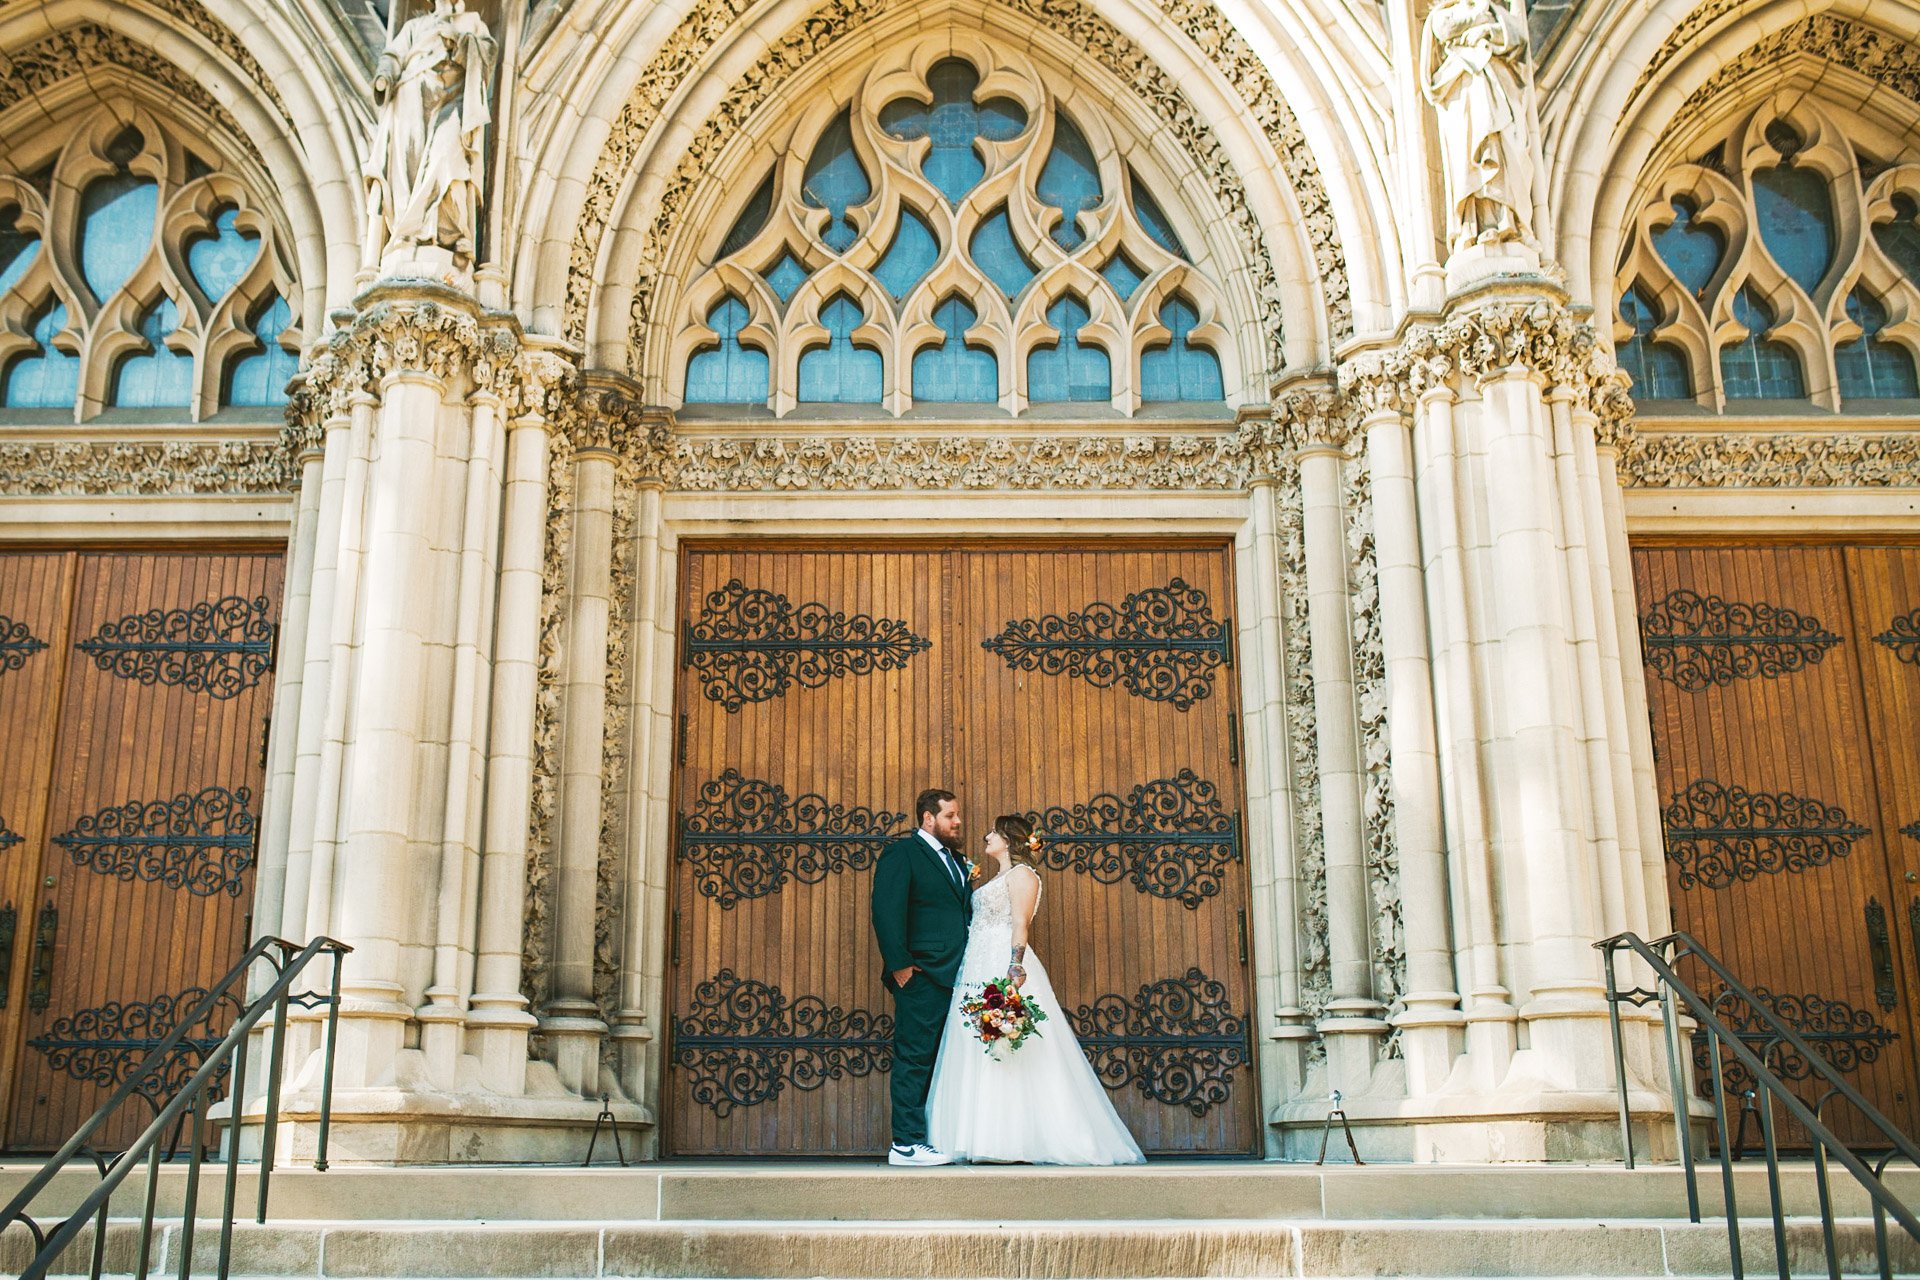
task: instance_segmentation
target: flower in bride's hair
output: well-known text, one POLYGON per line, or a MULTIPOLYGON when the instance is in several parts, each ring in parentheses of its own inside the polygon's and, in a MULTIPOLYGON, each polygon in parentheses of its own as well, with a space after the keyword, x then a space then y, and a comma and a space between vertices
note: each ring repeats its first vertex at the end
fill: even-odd
POLYGON ((1027 845, 1030 853, 1038 854, 1041 848, 1042 842, 1038 834, 1030 834, 1027 841, 1027 845))

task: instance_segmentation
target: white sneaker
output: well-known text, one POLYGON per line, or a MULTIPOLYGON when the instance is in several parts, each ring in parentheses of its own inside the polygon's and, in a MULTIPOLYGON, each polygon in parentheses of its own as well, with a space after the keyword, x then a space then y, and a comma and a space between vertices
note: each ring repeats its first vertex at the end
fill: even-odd
POLYGON ((888 1164, 896 1166, 928 1167, 952 1164, 954 1158, 923 1143, 913 1144, 894 1144, 889 1151, 888 1164))

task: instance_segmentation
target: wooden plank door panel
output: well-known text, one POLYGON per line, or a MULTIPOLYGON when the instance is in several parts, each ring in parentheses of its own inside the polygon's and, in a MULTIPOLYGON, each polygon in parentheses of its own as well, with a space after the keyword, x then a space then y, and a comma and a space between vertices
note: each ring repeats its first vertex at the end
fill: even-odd
MULTIPOLYGON (((1890 971, 1886 958, 1899 941, 1880 798, 1864 707, 1856 630, 1849 603, 1845 555, 1839 547, 1637 548, 1634 561, 1648 664, 1648 686, 1675 927, 1697 935, 1748 986, 1772 999, 1781 1015, 1835 1041, 1836 1061, 1852 1061, 1849 1079, 1898 1123, 1910 1129, 1916 1120, 1911 972, 1890 971)), ((1866 1136, 1856 1117, 1835 1114, 1835 1126, 1848 1139, 1866 1136)))
POLYGON ((964 692, 958 775, 966 780, 976 843, 997 812, 1034 813, 1048 866, 1032 935, 1063 1008, 1079 1029, 1132 1037, 1092 1056, 1112 1087, 1111 1098, 1144 1150, 1161 1153, 1250 1154, 1256 1122, 1254 1073, 1244 1048, 1249 1009, 1241 942, 1246 898, 1238 769, 1228 758, 1235 684, 1228 651, 1198 641, 1230 634, 1232 589, 1226 554, 1216 546, 1167 548, 990 548, 957 553, 957 601, 972 633, 955 644, 953 686, 964 692), (1124 834, 1231 828, 1233 842, 1192 846, 1072 842, 1076 830, 1124 834), (1190 633, 1197 643, 1169 664, 1165 651, 1099 647, 1103 642, 1190 633), (1149 1037, 1205 1034, 1221 1041, 1156 1053, 1145 1044, 1149 1037))
POLYGON ((1845 553, 1853 609, 1851 620, 1863 683, 1868 742, 1881 805, 1871 821, 1883 835, 1891 863, 1889 917, 1894 966, 1902 976, 1910 1024, 1920 1029, 1920 754, 1915 748, 1920 742, 1920 547, 1848 547, 1845 553))
POLYGON ((0 731, 8 745, 0 754, 0 964, 7 970, 0 989, 0 1100, 6 1096, 5 1083, 14 1079, 28 1005, 35 920, 42 897, 40 851, 45 845, 47 797, 60 711, 59 695, 70 650, 68 637, 75 555, 69 552, 22 552, 0 553, 0 731))
POLYGON ((1246 891, 1237 765, 1230 742, 1230 580, 1226 547, 853 546, 832 544, 691 547, 683 554, 672 1057, 665 1139, 672 1154, 874 1154, 885 1148, 891 1002, 881 985, 867 916, 872 861, 887 838, 910 829, 913 797, 926 785, 946 785, 961 795, 968 848, 976 851, 996 812, 1034 812, 1063 828, 1080 821, 1079 839, 1052 846, 1034 944, 1046 960, 1066 1017, 1092 1034, 1086 1047, 1146 1150, 1248 1154, 1256 1143, 1258 1102, 1247 1035, 1249 1003, 1243 940, 1246 891), (1053 672, 1020 665, 1020 626, 1123 604, 1132 595, 1144 613, 1119 622, 1139 630, 1211 616, 1224 643, 1178 660, 1198 670, 1168 696, 1150 655, 1084 647, 1053 672), (1212 824, 1206 839, 1154 843, 1155 825, 1186 834, 1212 824), (808 657, 764 642, 773 634, 807 642, 808 657), (760 643, 728 645, 750 631, 760 643))
MULTIPOLYGON (((47 1007, 27 1013, 7 1132, 11 1147, 30 1150, 54 1147, 90 1114, 199 990, 226 970, 244 947, 263 777, 261 751, 270 699, 271 639, 281 585, 278 553, 100 552, 79 555, 73 584, 72 650, 61 689, 62 727, 53 750, 45 839, 35 851, 43 873, 39 907, 58 914, 47 1007)), ((128 1111, 98 1141, 109 1150, 138 1134, 143 1117, 128 1111)), ((192 1039, 216 1038, 233 1011, 227 1010, 192 1039)))

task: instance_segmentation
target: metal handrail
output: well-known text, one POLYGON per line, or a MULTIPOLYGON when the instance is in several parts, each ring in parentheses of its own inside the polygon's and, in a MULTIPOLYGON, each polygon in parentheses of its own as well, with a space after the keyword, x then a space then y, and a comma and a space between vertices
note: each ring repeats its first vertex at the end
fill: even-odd
POLYGON ((314 1168, 326 1169, 342 963, 351 946, 321 936, 302 946, 279 938, 264 938, 251 946, 238 963, 153 1047, 111 1096, 27 1182, 0 1213, 0 1234, 16 1222, 23 1223, 35 1239, 36 1251, 19 1280, 40 1280, 91 1219, 95 1222, 90 1278, 101 1280, 111 1197, 144 1158, 147 1168, 136 1277, 145 1280, 149 1272, 160 1164, 168 1128, 190 1123, 191 1136, 179 1244, 179 1280, 190 1277, 200 1171, 205 1154, 204 1127, 223 1074, 231 1082, 218 1277, 228 1277, 237 1190, 240 1117, 247 1075, 248 1044, 256 1027, 270 1010, 273 1014, 255 1221, 264 1223, 275 1154, 288 1008, 327 1008, 319 1125, 314 1168), (204 1055, 199 1066, 133 1142, 109 1162, 89 1142, 133 1095, 153 1104, 141 1084, 169 1063, 190 1029, 206 1019, 261 960, 273 967, 275 979, 244 1007, 225 1036, 204 1055), (35 1199, 77 1155, 91 1159, 102 1179, 73 1212, 48 1231, 27 1211, 35 1199), (329 993, 292 994, 292 988, 310 962, 323 953, 333 957, 329 993))
POLYGON ((1904 1156, 1920 1167, 1920 1149, 1843 1078, 1811 1045, 1688 933, 1674 933, 1649 942, 1627 932, 1594 943, 1603 954, 1625 1164, 1634 1168, 1620 1005, 1661 1004, 1678 1146, 1685 1173, 1690 1220, 1702 1221, 1691 1138, 1689 1074, 1682 1066, 1682 1036, 1675 1002, 1677 997, 1707 1042, 1724 1206, 1734 1280, 1742 1280, 1744 1270, 1728 1123, 1724 1055, 1729 1051, 1754 1079, 1766 1163, 1777 1269, 1781 1280, 1789 1277, 1785 1221, 1774 1110, 1776 1102, 1811 1136, 1829 1280, 1840 1278, 1828 1162, 1836 1159, 1864 1189, 1874 1207, 1879 1274, 1891 1280, 1892 1270, 1884 1221, 1891 1215, 1914 1240, 1920 1243, 1920 1219, 1888 1189, 1881 1175, 1894 1156, 1904 1156), (1821 1119, 1827 1104, 1837 1098, 1854 1107, 1892 1148, 1872 1169, 1821 1119), (1796 1096, 1766 1062, 1782 1044, 1801 1056, 1826 1089, 1812 1107, 1796 1096), (1769 1030, 1766 1047, 1759 1053, 1721 1018, 1719 1005, 1729 991, 1745 1002, 1769 1030), (1637 955, 1655 974, 1655 988, 1618 988, 1613 958, 1623 951, 1637 955), (1684 958, 1697 958, 1723 985, 1722 992, 1710 1001, 1678 975, 1673 965, 1684 958))

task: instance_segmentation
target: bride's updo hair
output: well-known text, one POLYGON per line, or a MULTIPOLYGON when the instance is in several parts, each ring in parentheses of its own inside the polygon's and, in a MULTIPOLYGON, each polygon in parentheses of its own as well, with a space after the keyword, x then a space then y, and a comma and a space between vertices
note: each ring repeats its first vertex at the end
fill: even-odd
POLYGON ((992 829, 1005 840, 1012 863, 1036 868, 1040 842, 1034 834, 1032 823, 1023 815, 1009 814, 995 817, 992 829))

